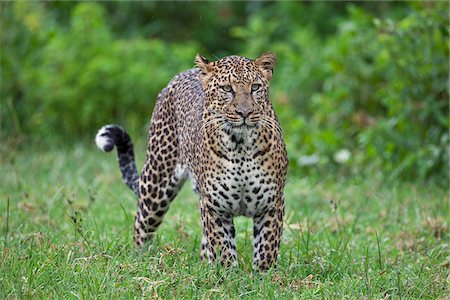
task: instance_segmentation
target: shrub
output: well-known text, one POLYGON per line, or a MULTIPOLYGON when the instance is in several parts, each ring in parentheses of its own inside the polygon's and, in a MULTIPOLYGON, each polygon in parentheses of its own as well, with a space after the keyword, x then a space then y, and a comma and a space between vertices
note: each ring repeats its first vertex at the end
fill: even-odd
POLYGON ((237 53, 253 58, 268 50, 276 51, 278 64, 272 85, 272 98, 284 129, 292 172, 325 174, 336 171, 354 175, 383 176, 387 179, 404 178, 435 179, 446 185, 448 181, 449 150, 448 85, 449 53, 448 2, 383 3, 373 10, 374 3, 303 3, 282 1, 264 3, 208 4, 206 12, 198 12, 199 3, 183 11, 184 4, 172 4, 167 14, 159 4, 121 5, 97 3, 27 2, 0 3, 2 34, 0 104, 2 135, 20 133, 39 139, 91 136, 101 124, 117 121, 128 128, 139 129, 146 124, 158 93, 176 73, 192 67, 194 55, 201 46, 203 54, 222 53, 231 48, 237 53), (120 29, 125 23, 120 7, 125 7, 127 12, 146 11, 128 28, 120 29), (166 34, 180 26, 170 22, 176 12, 187 26, 169 38, 166 34), (154 12, 162 18, 137 31, 154 12), (145 34, 153 33, 161 38, 141 38, 145 34), (233 26, 229 32, 224 32, 233 24, 245 24, 233 26))
MULTIPOLYGON (((156 39, 147 40, 140 38, 126 40, 114 39, 105 21, 103 7, 95 3, 79 3, 71 14, 71 23, 68 29, 44 26, 42 21, 34 31, 17 13, 23 7, 19 4, 15 6, 13 11, 21 22, 28 36, 37 38, 39 46, 32 50, 33 55, 27 55, 19 75, 23 97, 13 98, 15 108, 21 110, 21 126, 26 133, 42 135, 50 133, 60 136, 79 136, 86 133, 90 133, 103 123, 118 122, 133 128, 142 126, 147 123, 158 93, 177 72, 192 67, 197 47, 192 43, 186 43, 182 45, 168 44, 156 39)), ((37 20, 46 20, 43 13, 35 15, 37 20)))

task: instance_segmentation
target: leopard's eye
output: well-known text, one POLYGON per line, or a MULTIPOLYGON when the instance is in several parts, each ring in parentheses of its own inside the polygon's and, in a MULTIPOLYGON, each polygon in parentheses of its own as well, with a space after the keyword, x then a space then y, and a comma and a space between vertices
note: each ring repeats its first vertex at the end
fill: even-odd
POLYGON ((229 85, 226 85, 222 86, 222 89, 226 92, 232 92, 233 90, 231 86, 229 85))
POLYGON ((252 91, 256 91, 260 89, 261 85, 262 84, 252 84, 251 89, 252 91))

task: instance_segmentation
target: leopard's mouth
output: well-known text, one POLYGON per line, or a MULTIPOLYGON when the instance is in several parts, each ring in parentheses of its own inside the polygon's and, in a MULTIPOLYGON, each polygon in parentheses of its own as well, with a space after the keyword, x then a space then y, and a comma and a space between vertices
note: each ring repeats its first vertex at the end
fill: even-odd
POLYGON ((255 127, 257 125, 255 124, 250 124, 246 122, 241 122, 239 123, 230 123, 232 129, 240 130, 243 129, 250 129, 255 127))
POLYGON ((242 118, 238 120, 227 120, 231 127, 237 129, 247 129, 251 128, 256 127, 258 122, 250 119, 248 118, 242 118))

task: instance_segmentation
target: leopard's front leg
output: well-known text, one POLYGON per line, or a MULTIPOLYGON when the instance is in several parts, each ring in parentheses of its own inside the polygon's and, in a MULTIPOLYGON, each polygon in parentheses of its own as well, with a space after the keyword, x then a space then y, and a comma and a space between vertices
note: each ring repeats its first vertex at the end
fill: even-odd
POLYGON ((206 259, 211 263, 215 262, 219 254, 223 266, 231 266, 238 267, 235 238, 235 230, 232 217, 222 214, 218 214, 208 203, 208 199, 206 197, 201 197, 201 216, 203 231, 201 258, 206 259))
POLYGON ((282 195, 278 197, 276 206, 262 215, 256 216, 254 218, 254 250, 253 265, 255 269, 262 270, 266 270, 272 266, 276 265, 279 248, 282 234, 282 230, 284 213, 284 200, 282 195))

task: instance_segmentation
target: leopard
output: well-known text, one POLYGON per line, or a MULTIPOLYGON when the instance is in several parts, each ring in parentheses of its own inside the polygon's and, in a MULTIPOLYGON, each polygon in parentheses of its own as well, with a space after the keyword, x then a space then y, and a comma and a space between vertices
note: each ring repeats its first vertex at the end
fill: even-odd
POLYGON ((285 212, 284 193, 288 163, 287 155, 281 127, 269 96, 269 89, 276 62, 276 55, 272 52, 265 52, 255 59, 234 55, 211 61, 197 53, 195 59, 195 67, 176 75, 158 95, 149 126, 146 158, 141 174, 137 171, 132 141, 128 133, 118 125, 105 125, 96 134, 96 144, 102 151, 111 152, 116 146, 118 161, 124 182, 138 197, 134 226, 134 242, 137 247, 141 247, 154 238, 156 232, 175 197, 188 177, 191 181, 194 189, 198 193, 202 232, 200 258, 211 263, 219 263, 228 267, 238 267, 234 221, 234 217, 243 216, 253 219, 253 269, 265 270, 276 266, 281 239, 285 212))

